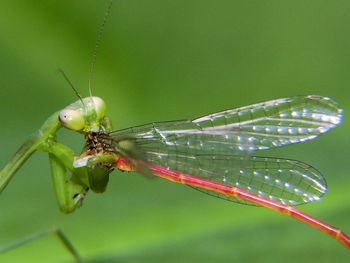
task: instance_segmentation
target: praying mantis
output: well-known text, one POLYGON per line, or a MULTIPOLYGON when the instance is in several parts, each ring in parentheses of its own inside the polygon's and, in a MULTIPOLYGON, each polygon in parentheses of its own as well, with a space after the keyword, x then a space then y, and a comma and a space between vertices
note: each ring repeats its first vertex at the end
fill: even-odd
MULTIPOLYGON (((0 172, 0 192, 4 190, 17 171, 35 151, 40 151, 48 155, 52 180, 57 203, 61 212, 69 214, 82 206, 85 197, 89 191, 101 193, 106 190, 110 174, 114 168, 124 171, 137 171, 148 176, 158 176, 179 183, 188 185, 206 193, 219 196, 227 200, 263 206, 293 217, 331 235, 348 248, 350 243, 349 238, 339 230, 302 213, 291 206, 318 200, 327 191, 324 179, 317 170, 302 162, 284 159, 252 156, 253 152, 301 142, 316 138, 320 134, 327 132, 341 123, 343 112, 337 104, 329 98, 315 95, 289 97, 224 111, 189 120, 153 123, 123 130, 114 131, 110 119, 106 115, 107 107, 101 98, 93 96, 90 91, 90 97, 82 98, 50 116, 38 131, 34 133, 0 172), (82 155, 76 156, 70 148, 56 140, 56 132, 63 128, 82 134, 87 139, 82 155)), ((76 256, 77 261, 81 260, 76 256)))

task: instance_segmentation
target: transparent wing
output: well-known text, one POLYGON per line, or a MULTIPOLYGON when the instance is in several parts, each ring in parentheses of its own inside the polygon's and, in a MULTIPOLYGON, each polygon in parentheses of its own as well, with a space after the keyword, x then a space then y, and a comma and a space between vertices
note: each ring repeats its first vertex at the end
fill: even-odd
MULTIPOLYGON (((238 188, 256 195, 262 197, 288 205, 293 205, 293 206, 320 200, 323 195, 327 192, 327 187, 326 182, 322 175, 314 168, 307 164, 299 161, 278 158, 264 157, 247 157, 227 155, 212 156, 208 155, 169 155, 161 156, 156 153, 146 153, 147 161, 152 164, 158 166, 174 171, 210 181, 238 188)), ((197 189, 203 192, 225 199, 241 203, 245 202, 235 198, 221 195, 201 189, 197 189)))
POLYGON ((247 153, 257 150, 262 150, 305 141, 313 139, 337 126, 342 121, 342 111, 334 101, 329 98, 312 95, 310 96, 301 96, 279 99, 216 113, 192 120, 188 120, 153 123, 117 131, 110 134, 116 141, 132 140, 145 151, 154 151, 162 153, 169 153, 180 152, 192 154, 236 154, 241 151, 247 153))
MULTIPOLYGON (((103 141, 112 147, 118 155, 132 159, 138 170, 144 173, 150 172, 145 166, 136 164, 152 164, 210 181, 226 184, 284 204, 296 205, 320 199, 327 190, 324 178, 312 167, 302 162, 291 160, 250 156, 252 151, 272 148, 313 139, 337 126, 342 121, 342 111, 335 102, 328 98, 313 95, 311 96, 301 96, 279 99, 230 110, 223 111, 192 120, 188 120, 153 123, 117 131, 104 136, 103 141)), ((223 198, 238 201, 231 198, 223 198)))
POLYGON ((228 142, 234 143, 239 150, 256 150, 267 149, 293 143, 297 143, 316 138, 319 134, 324 133, 337 126, 342 120, 342 114, 343 112, 335 102, 329 98, 313 95, 308 96, 301 96, 279 99, 256 104, 231 110, 224 111, 206 116, 193 120, 193 122, 200 126, 208 134, 216 133, 223 134, 228 142))

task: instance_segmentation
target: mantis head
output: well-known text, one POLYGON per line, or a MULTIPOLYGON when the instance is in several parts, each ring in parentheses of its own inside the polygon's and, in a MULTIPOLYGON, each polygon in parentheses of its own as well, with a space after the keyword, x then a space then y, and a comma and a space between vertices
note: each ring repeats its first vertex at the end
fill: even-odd
POLYGON ((104 129, 101 122, 105 115, 106 107, 105 103, 102 99, 98 97, 93 96, 91 97, 87 97, 77 101, 69 105, 59 112, 59 116, 58 117, 61 124, 65 127, 71 130, 84 133, 94 132, 98 132, 104 129))

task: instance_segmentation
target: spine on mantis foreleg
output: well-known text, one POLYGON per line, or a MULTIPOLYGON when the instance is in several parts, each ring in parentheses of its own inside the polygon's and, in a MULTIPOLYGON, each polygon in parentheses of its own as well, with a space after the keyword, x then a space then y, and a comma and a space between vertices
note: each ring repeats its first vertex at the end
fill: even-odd
POLYGON ((55 137, 57 130, 62 126, 58 120, 58 112, 57 112, 50 116, 40 129, 31 136, 28 139, 19 149, 5 167, 1 170, 0 175, 0 193, 2 192, 9 182, 13 176, 17 171, 30 156, 39 148, 41 144, 45 143, 52 138, 49 137, 55 137))

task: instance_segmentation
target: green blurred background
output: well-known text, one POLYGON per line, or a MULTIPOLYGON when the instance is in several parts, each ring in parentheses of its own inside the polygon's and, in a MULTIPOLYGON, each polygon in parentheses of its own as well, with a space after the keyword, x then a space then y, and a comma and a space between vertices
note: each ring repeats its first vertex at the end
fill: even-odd
MULTIPOLYGON (((222 0, 217 1, 195 0, 116 0, 102 39, 93 78, 93 92, 104 99, 116 129, 154 121, 190 118, 217 111, 281 97, 303 94, 318 94, 332 97, 345 109, 345 113, 350 112, 350 68, 349 1, 312 0, 308 1, 222 0)), ((100 195, 89 193, 82 208, 71 215, 63 215, 58 211, 52 190, 47 156, 37 152, 19 171, 0 197, 0 245, 15 239, 53 225, 61 227, 87 262, 335 262, 350 262, 349 252, 335 240, 297 221, 262 208, 238 205, 204 195, 187 187, 162 180, 150 180, 134 173, 113 172, 106 194, 100 195)), ((1 134, 0 167, 4 166, 17 149, 51 114, 77 99, 57 69, 62 68, 83 96, 88 96, 88 73, 98 30, 107 6, 107 1, 95 0, 63 0, 41 1, 2 0, 0 11, 0 86, 1 134)), ((338 227, 350 235, 350 201, 349 140, 350 116, 345 114, 343 125, 315 141, 262 153, 266 155, 300 159, 318 168, 327 178, 329 191, 322 202, 300 207, 302 211, 338 227)), ((48 236, 0 256, 0 262, 72 262, 71 258, 54 236, 48 236)), ((68 131, 59 132, 59 139, 79 153, 84 142, 82 136, 68 131)))

